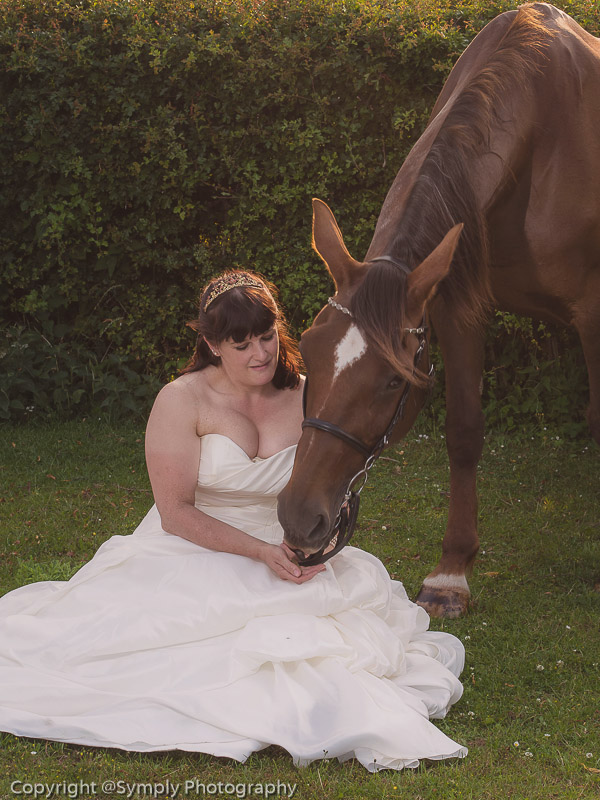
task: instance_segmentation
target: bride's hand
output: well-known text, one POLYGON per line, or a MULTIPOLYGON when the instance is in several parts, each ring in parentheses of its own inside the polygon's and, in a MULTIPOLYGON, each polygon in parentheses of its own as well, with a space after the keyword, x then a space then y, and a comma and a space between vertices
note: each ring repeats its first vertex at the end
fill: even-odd
POLYGON ((283 543, 280 545, 267 545, 261 552, 260 557, 279 578, 299 584, 305 583, 319 573, 325 570, 325 565, 321 564, 310 567, 300 567, 293 559, 293 552, 283 543))

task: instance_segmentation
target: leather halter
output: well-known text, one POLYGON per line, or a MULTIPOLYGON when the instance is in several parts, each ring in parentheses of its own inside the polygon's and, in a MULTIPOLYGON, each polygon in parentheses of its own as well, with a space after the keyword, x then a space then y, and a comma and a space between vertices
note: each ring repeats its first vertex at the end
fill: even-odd
MULTIPOLYGON (((306 394, 308 383, 308 378, 305 383, 303 397, 303 410, 304 418, 302 428, 311 427, 335 436, 365 456, 366 460, 362 469, 350 480, 333 526, 333 538, 317 552, 305 557, 303 551, 298 549, 294 550, 300 566, 310 566, 323 563, 342 549, 349 541, 353 533, 357 518, 361 493, 368 479, 368 473, 387 444, 398 421, 402 419, 412 384, 406 381, 394 413, 385 431, 372 448, 334 423, 316 418, 306 418, 306 394), (333 543, 333 547, 328 553, 324 550, 333 543)), ((404 328, 404 332, 419 336, 419 344, 414 357, 413 366, 417 368, 422 354, 427 344, 427 327, 425 315, 419 328, 404 328)), ((408 267, 395 261, 390 256, 382 256, 371 261, 389 261, 406 272, 410 272, 408 267)), ((327 302, 334 308, 353 318, 350 310, 336 302, 332 297, 327 302)), ((434 366, 430 365, 429 376, 433 378, 434 366)))

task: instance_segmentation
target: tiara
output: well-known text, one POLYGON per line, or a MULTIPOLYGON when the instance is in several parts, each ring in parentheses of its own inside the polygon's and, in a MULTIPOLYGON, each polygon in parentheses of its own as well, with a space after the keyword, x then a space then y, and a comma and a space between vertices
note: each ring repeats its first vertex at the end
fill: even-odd
POLYGON ((216 280, 203 306, 204 313, 211 303, 222 294, 232 289, 240 287, 250 287, 260 289, 264 291, 266 287, 261 281, 252 277, 248 273, 241 272, 227 274, 216 280))

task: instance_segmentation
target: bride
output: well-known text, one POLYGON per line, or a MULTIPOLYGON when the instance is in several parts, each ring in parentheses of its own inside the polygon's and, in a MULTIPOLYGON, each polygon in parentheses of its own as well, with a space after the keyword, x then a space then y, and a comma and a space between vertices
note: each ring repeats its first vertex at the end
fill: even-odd
POLYGON ((199 334, 195 353, 181 376, 160 390, 150 416, 146 436, 146 458, 155 504, 131 536, 115 535, 101 546, 92 560, 66 582, 44 582, 22 587, 0 598, 0 730, 17 735, 135 751, 187 750, 244 760, 253 752, 276 743, 287 750, 299 766, 320 758, 358 759, 369 771, 418 766, 419 760, 464 757, 468 750, 447 737, 429 719, 442 717, 462 693, 463 645, 451 634, 428 631, 427 612, 409 601, 401 584, 390 579, 383 565, 371 555, 349 545, 325 564, 300 568, 284 542, 277 516, 277 496, 289 479, 302 423, 300 361, 270 284, 250 272, 230 271, 210 282, 201 295, 198 319, 192 325, 199 334))

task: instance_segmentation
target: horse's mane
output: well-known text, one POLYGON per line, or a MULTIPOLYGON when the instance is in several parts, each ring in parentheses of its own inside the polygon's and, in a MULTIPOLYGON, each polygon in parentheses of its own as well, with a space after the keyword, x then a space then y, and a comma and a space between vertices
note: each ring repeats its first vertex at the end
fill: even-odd
MULTIPOLYGON (((485 211, 477 202, 470 167, 478 153, 488 150, 492 126, 506 125, 499 115, 503 96, 517 90, 532 93, 532 75, 538 73, 546 56, 544 52, 553 34, 543 23, 543 14, 530 3, 521 7, 485 65, 456 97, 420 169, 389 253, 396 260, 414 269, 433 251, 451 227, 460 222, 465 223, 448 277, 441 282, 438 290, 456 320, 464 327, 479 326, 488 318, 491 301, 488 242, 485 211)), ((352 310, 358 323, 380 354, 404 377, 414 383, 423 383, 424 375, 413 376, 413 366, 401 346, 406 278, 403 271, 385 261, 370 267, 352 299, 352 310)))

